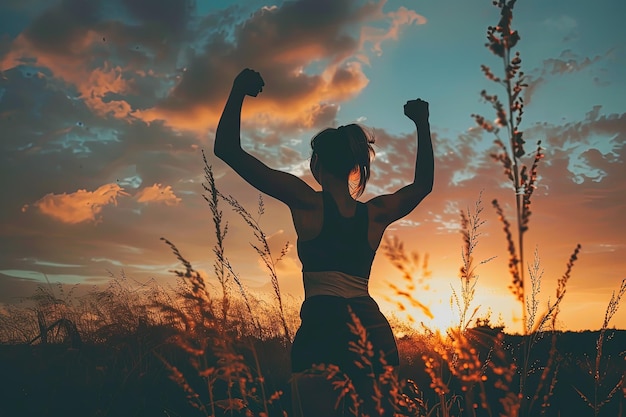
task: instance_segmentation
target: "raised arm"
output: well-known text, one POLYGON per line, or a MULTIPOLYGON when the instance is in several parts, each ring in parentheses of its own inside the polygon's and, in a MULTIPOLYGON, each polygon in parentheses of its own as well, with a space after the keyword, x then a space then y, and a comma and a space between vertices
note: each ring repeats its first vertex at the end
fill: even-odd
POLYGON ((264 83, 259 73, 249 69, 244 69, 234 80, 232 89, 228 98, 216 130, 214 149, 215 154, 232 168, 245 180, 260 191, 282 201, 292 208, 305 208, 314 201, 315 192, 312 188, 299 178, 288 173, 272 169, 242 149, 240 135, 242 106, 246 95, 256 97, 262 90, 264 83))
POLYGON ((428 103, 420 99, 408 101, 404 107, 404 114, 415 123, 417 131, 417 152, 413 182, 405 186, 394 193, 376 197, 369 201, 370 209, 374 221, 386 226, 407 215, 432 191, 434 179, 434 157, 430 131, 428 103))

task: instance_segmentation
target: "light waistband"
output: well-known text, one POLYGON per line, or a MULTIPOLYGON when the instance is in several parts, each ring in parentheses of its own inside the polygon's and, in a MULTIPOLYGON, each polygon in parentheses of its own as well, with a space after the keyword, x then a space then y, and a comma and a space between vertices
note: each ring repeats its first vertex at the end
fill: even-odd
POLYGON ((305 299, 318 295, 327 295, 348 298, 360 297, 365 296, 369 296, 368 287, 368 280, 363 278, 336 271, 311 272, 303 272, 303 277, 305 293, 305 299))

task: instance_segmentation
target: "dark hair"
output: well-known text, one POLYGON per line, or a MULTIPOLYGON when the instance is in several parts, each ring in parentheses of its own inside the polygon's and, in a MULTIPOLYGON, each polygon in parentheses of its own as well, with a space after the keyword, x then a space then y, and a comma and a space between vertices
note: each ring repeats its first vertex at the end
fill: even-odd
POLYGON ((313 154, 317 156, 320 164, 329 172, 338 177, 348 179, 353 173, 358 175, 358 183, 351 188, 351 193, 357 197, 363 193, 370 176, 370 162, 375 153, 371 144, 374 143, 374 137, 357 124, 349 124, 349 125, 325 129, 312 138, 311 143, 313 154))

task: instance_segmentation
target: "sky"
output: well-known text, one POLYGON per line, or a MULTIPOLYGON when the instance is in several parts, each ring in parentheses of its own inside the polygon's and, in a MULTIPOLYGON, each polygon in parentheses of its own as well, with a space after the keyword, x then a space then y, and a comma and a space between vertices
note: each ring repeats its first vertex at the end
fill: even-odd
MULTIPOLYGON (((212 154, 215 127, 234 78, 243 67, 258 70, 267 84, 259 97, 245 99, 242 124, 242 146, 273 168, 289 171, 317 187, 308 170, 311 137, 323 128, 357 122, 374 132, 376 139, 372 176, 362 200, 398 189, 412 180, 416 149, 415 128, 401 111, 406 100, 421 98, 428 101, 436 162, 435 189, 408 217, 391 225, 384 236, 401 240, 406 250, 427 259, 430 276, 415 288, 413 296, 432 310, 434 320, 409 307, 410 316, 430 327, 444 327, 458 319, 450 295, 459 292, 463 242, 460 232, 460 211, 481 210, 478 243, 474 253, 478 276, 472 308, 513 332, 521 329, 522 306, 511 293, 506 237, 491 201, 496 198, 513 222, 514 194, 501 166, 491 159, 494 135, 477 129, 471 115, 477 113, 493 121, 495 112, 480 98, 481 89, 504 98, 505 90, 482 75, 482 63, 501 75, 502 62, 485 48, 487 26, 498 24, 498 9, 488 0, 372 0, 215 1, 151 0, 4 0, 0 7, 0 186, 5 190, 0 207, 0 303, 13 303, 33 293, 36 286, 46 281, 85 286, 103 285, 122 273, 141 283, 153 278, 163 286, 175 286, 173 270, 181 266, 160 238, 168 238, 213 283, 215 232, 204 194, 203 150, 222 193, 231 195, 255 214, 260 195, 212 154)), ((574 1, 519 0, 515 6, 513 25, 522 37, 517 47, 528 82, 522 126, 530 165, 538 140, 544 147, 525 245, 525 263, 532 264, 536 252, 543 273, 538 298, 541 312, 556 299, 556 286, 577 243, 583 245, 566 288, 557 323, 561 330, 600 329, 609 300, 626 276, 626 184, 625 180, 626 98, 626 29, 622 21, 626 8, 623 0, 574 1)), ((282 293, 297 304, 303 296, 300 266, 295 250, 296 237, 287 207, 267 196, 258 220, 276 257, 286 244, 290 250, 276 266, 282 293)), ((255 236, 224 201, 220 205, 229 226, 225 242, 226 255, 250 293, 272 292, 269 277, 250 244, 255 236)), ((402 276, 380 249, 373 266, 369 289, 385 313, 399 315, 390 285, 403 285, 402 276)), ((626 329, 626 309, 622 306, 609 326, 626 329)))

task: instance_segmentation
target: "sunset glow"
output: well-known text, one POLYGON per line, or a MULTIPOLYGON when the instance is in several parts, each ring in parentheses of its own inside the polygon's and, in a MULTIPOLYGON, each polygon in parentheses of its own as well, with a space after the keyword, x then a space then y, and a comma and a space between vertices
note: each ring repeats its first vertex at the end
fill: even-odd
MULTIPOLYGON (((497 199, 511 222, 516 200, 501 164, 492 158, 494 136, 478 128, 471 114, 482 114, 489 123, 496 123, 494 110, 480 98, 481 89, 503 97, 506 92, 485 77, 480 65, 488 65, 496 76, 502 75, 501 63, 484 47, 486 28, 498 19, 490 1, 349 0, 323 3, 323 13, 310 14, 311 0, 276 1, 159 1, 144 11, 125 0, 107 2, 33 1, 10 1, 0 5, 0 183, 5 191, 0 209, 0 303, 12 303, 32 294, 37 285, 48 280, 69 284, 106 285, 112 270, 144 282, 152 278, 166 287, 175 285, 176 258, 158 238, 167 237, 213 282, 215 232, 204 194, 203 150, 214 173, 217 188, 256 214, 260 194, 212 154, 217 121, 235 75, 246 66, 261 72, 266 84, 261 95, 245 100, 242 124, 243 146, 271 167, 293 173, 318 188, 309 171, 310 138, 325 127, 359 123, 372 131, 376 139, 372 176, 361 201, 396 190, 412 180, 416 145, 414 127, 403 114, 403 103, 419 97, 429 102, 436 168, 434 191, 406 218, 391 225, 386 235, 403 241, 406 250, 428 258, 429 275, 410 292, 434 317, 396 297, 391 285, 405 286, 401 273, 379 249, 371 272, 370 291, 385 313, 443 330, 460 320, 451 295, 459 290, 462 247, 460 211, 472 210, 480 197, 482 223, 474 260, 480 263, 471 312, 518 333, 524 308, 509 289, 507 240, 491 200, 497 199)), ((517 48, 529 84, 524 93, 523 135, 530 155, 540 139, 545 157, 540 161, 525 244, 525 269, 537 252, 543 272, 539 293, 540 312, 556 299, 556 287, 577 244, 581 243, 557 322, 562 330, 600 329, 606 306, 626 275, 626 157, 626 56, 625 1, 589 2, 519 0, 513 25, 522 35, 517 48)), ((295 252, 296 236, 287 207, 265 196, 259 222, 276 257, 287 246, 288 250, 277 266, 282 293, 297 305, 303 297, 301 266, 295 252)), ((254 238, 250 229, 225 202, 219 203, 229 227, 225 240, 226 255, 249 291, 270 294, 272 289, 265 267, 249 244, 254 238)), ((610 326, 626 330, 626 308, 619 310, 610 326)))

